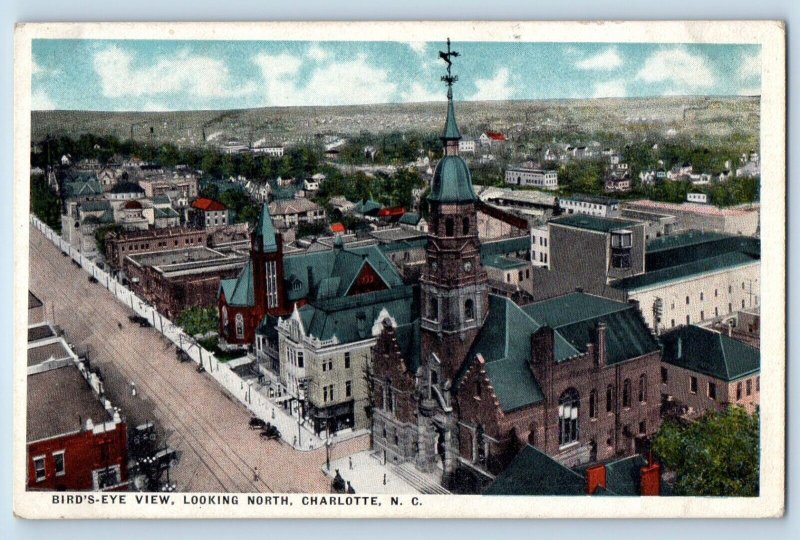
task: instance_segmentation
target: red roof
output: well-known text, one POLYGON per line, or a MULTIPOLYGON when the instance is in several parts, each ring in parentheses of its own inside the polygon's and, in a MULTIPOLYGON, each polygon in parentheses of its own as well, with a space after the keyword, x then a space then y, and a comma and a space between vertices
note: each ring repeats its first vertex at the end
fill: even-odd
POLYGON ((135 200, 130 200, 124 204, 124 209, 142 209, 142 204, 135 200))
POLYGON ((223 211, 227 208, 221 203, 212 199, 208 198, 199 198, 192 202, 193 208, 205 211, 223 211))
POLYGON ((490 131, 485 132, 485 134, 491 139, 497 141, 505 141, 506 139, 505 135, 500 132, 490 131))
POLYGON ((331 224, 330 228, 331 232, 338 233, 344 233, 346 230, 343 224, 338 222, 336 223, 331 224))
POLYGON ((387 207, 383 208, 378 211, 378 217, 387 217, 402 216, 405 212, 405 208, 397 206, 399 207, 387 207))

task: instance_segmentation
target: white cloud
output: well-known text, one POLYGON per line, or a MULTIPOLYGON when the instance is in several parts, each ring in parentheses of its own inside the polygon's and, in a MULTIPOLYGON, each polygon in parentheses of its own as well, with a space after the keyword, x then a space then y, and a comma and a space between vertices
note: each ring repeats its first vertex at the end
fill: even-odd
POLYGON ((622 60, 616 47, 611 47, 601 52, 586 58, 576 63, 577 68, 585 70, 612 70, 622 65, 622 60))
POLYGON ((414 82, 407 91, 401 93, 401 99, 405 102, 420 102, 443 101, 446 99, 446 95, 444 91, 440 89, 438 92, 431 91, 418 82, 414 82))
POLYGON ((612 80, 596 83, 594 86, 593 97, 596 98, 619 97, 627 97, 625 80, 621 79, 612 80))
POLYGON ((425 53, 427 46, 427 42, 415 42, 405 42, 411 48, 413 52, 421 56, 425 53))
POLYGON ((329 52, 324 49, 317 43, 313 43, 306 52, 306 56, 311 59, 319 62, 325 60, 329 57, 329 52))
POLYGON ((31 110, 52 110, 56 109, 55 104, 50 97, 45 91, 41 90, 37 90, 32 92, 31 101, 31 110))
POLYGON ((513 92, 513 87, 509 84, 510 78, 510 74, 508 68, 500 68, 491 79, 478 79, 475 83, 477 90, 469 99, 474 100, 509 100, 513 92))
POLYGON ((365 55, 360 55, 351 61, 335 62, 313 69, 304 82, 299 80, 303 59, 288 54, 272 55, 262 53, 255 56, 253 60, 260 70, 263 78, 267 104, 274 106, 309 105, 336 105, 385 103, 391 101, 396 91, 396 84, 389 79, 388 72, 369 64, 365 55))
POLYGON ((753 79, 761 76, 761 60, 760 53, 753 54, 744 54, 742 55, 738 72, 740 79, 745 80, 753 79))
POLYGON ((183 93, 196 97, 209 98, 237 97, 252 93, 256 90, 255 84, 251 82, 241 86, 234 82, 224 61, 212 57, 192 54, 187 51, 182 51, 173 56, 160 58, 148 66, 138 67, 133 66, 133 55, 120 47, 111 46, 95 53, 93 60, 94 68, 100 78, 101 88, 104 96, 112 98, 183 93))
POLYGON ((715 82, 715 76, 706 58, 698 54, 692 54, 683 48, 675 48, 656 52, 648 57, 635 77, 647 83, 668 82, 690 88, 704 88, 712 86, 715 82))

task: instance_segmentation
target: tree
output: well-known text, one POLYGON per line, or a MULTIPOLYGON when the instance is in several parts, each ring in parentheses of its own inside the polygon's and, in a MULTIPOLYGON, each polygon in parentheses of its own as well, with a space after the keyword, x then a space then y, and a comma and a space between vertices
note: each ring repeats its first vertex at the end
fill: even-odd
POLYGON ((181 312, 175 323, 182 328, 187 334, 192 336, 200 334, 202 335, 211 332, 216 332, 219 326, 217 308, 215 307, 191 307, 181 312))
POLYGON ((30 211, 55 231, 60 232, 61 226, 61 201, 54 191, 50 189, 45 176, 41 175, 31 177, 30 190, 30 211))
POLYGON ((709 412, 697 421, 686 425, 673 420, 667 420, 653 439, 652 449, 657 458, 669 469, 676 473, 675 494, 689 496, 759 496, 759 414, 750 415, 741 407, 731 406, 721 412, 709 412))

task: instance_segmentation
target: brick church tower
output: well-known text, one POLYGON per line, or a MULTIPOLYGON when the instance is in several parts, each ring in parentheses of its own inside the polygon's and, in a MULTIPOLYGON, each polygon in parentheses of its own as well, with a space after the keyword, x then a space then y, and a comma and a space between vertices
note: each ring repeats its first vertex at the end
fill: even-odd
POLYGON ((421 436, 417 466, 424 470, 433 470, 439 457, 442 461, 445 478, 456 466, 457 445, 450 394, 455 377, 484 321, 488 307, 488 290, 487 275, 481 263, 477 221, 477 198, 473 189, 469 168, 458 152, 461 136, 456 122, 453 101, 452 86, 458 77, 451 74, 452 57, 458 56, 457 52, 451 51, 448 39, 448 50, 439 54, 447 63, 447 75, 442 77, 448 88, 447 116, 441 138, 445 153, 436 167, 428 200, 430 211, 426 264, 421 275, 421 355, 422 373, 420 410, 421 436))

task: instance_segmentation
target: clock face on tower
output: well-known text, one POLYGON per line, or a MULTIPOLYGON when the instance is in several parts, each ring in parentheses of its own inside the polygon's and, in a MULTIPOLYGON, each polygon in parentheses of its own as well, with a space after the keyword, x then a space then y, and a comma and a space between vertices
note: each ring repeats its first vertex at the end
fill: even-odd
POLYGON ((464 264, 464 269, 466 272, 470 272, 472 269, 472 264, 470 261, 466 261, 464 264))
POLYGON ((431 268, 433 272, 436 272, 438 268, 438 263, 435 261, 433 261, 431 265, 431 268))

